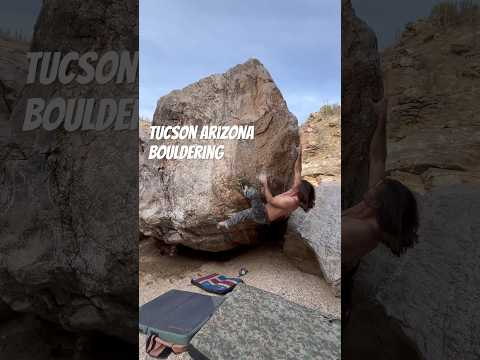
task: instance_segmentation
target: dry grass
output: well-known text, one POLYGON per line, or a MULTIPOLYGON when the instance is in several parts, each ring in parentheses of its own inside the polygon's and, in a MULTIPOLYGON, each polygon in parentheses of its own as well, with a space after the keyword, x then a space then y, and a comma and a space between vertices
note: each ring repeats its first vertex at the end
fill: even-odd
POLYGON ((22 43, 28 43, 31 41, 31 37, 24 34, 22 30, 13 30, 9 28, 4 28, 0 27, 0 38, 1 38, 8 41, 14 41, 22 43))
POLYGON ((443 27, 448 27, 454 25, 469 23, 475 23, 479 17, 480 13, 480 9, 477 1, 471 0, 449 0, 440 2, 433 7, 429 18, 435 23, 443 27))
POLYGON ((338 104, 326 104, 320 108, 319 113, 323 115, 330 116, 337 114, 339 114, 341 111, 341 106, 338 104))

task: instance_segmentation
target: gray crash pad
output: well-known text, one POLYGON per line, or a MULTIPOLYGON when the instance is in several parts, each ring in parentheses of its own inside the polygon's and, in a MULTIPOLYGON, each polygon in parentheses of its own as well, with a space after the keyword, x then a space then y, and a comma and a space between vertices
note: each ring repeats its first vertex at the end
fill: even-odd
POLYGON ((241 359, 246 360, 279 359, 286 360, 311 359, 321 360, 340 359, 340 320, 330 318, 315 310, 290 302, 279 296, 244 284, 239 284, 196 335, 192 339, 190 345, 194 358, 214 360, 241 359))
POLYGON ((139 316, 139 328, 141 332, 147 335, 156 334, 162 339, 169 342, 180 345, 187 345, 192 337, 210 317, 223 300, 223 298, 199 294, 185 291, 175 290, 171 290, 167 292, 140 307, 139 316))

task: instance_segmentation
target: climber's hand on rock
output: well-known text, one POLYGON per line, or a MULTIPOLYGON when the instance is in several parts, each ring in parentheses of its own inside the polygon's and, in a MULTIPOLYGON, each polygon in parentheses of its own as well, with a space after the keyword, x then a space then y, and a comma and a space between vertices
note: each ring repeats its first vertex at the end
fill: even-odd
POLYGON ((260 174, 258 178, 260 183, 263 185, 267 184, 268 182, 268 178, 266 174, 262 173, 263 174, 260 174))

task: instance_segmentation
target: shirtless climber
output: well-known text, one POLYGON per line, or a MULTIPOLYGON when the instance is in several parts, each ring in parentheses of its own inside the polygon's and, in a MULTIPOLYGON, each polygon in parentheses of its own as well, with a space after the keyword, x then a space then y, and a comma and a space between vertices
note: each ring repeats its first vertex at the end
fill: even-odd
POLYGON ((259 180, 262 185, 262 190, 266 201, 266 205, 262 201, 260 195, 253 187, 245 186, 243 190, 243 195, 251 201, 251 208, 246 209, 233 214, 230 218, 217 224, 217 228, 229 229, 230 227, 248 220, 252 220, 259 224, 268 224, 278 219, 287 217, 300 206, 306 213, 315 205, 315 192, 313 186, 307 181, 301 179, 301 173, 302 151, 299 147, 297 150, 297 157, 294 167, 294 181, 291 189, 279 195, 273 196, 269 188, 267 176, 263 174, 259 176, 259 180))
POLYGON ((388 247, 395 255, 400 256, 417 242, 418 218, 417 202, 411 191, 397 180, 385 178, 387 105, 385 99, 373 104, 377 121, 376 129, 370 144, 370 152, 368 189, 360 203, 342 212, 342 308, 342 318, 348 320, 351 307, 351 293, 353 285, 353 277, 358 267, 360 259, 374 249, 381 243, 388 247))

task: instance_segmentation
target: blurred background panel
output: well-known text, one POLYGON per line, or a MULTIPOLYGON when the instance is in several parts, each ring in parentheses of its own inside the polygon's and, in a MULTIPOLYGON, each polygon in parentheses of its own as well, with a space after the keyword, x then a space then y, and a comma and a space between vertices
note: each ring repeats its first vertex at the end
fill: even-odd
MULTIPOLYGON (((81 131, 67 132, 62 126, 48 132, 41 127, 28 132, 22 131, 27 101, 32 98, 41 98, 48 102, 56 96, 66 99, 88 97, 98 101, 102 99, 138 98, 138 83, 100 85, 94 82, 84 85, 74 82, 63 86, 57 79, 53 84, 43 85, 37 82, 25 85, 28 68, 27 52, 79 52, 94 51, 101 55, 107 51, 127 51, 133 56, 138 49, 138 1, 106 2, 66 0, 2 2, 0 9, 0 273, 0 358, 41 359, 133 358, 137 356, 138 290, 138 221, 138 129, 122 131, 81 131)), ((75 72, 79 69, 72 66, 69 71, 75 72)), ((97 107, 92 117, 98 114, 97 107)))
POLYGON ((480 92, 479 74, 480 44, 480 10, 478 1, 352 1, 342 3, 342 179, 342 204, 345 209, 359 202, 365 194, 369 167, 369 144, 376 124, 369 99, 376 101, 383 96, 388 101, 386 135, 387 142, 386 177, 397 180, 414 192, 420 210, 419 242, 400 257, 396 257, 382 244, 361 260, 354 279, 351 317, 343 323, 343 359, 449 359, 453 358, 476 359, 480 356, 480 337, 478 255, 479 222, 476 214, 480 205, 480 118, 477 111, 480 92))

